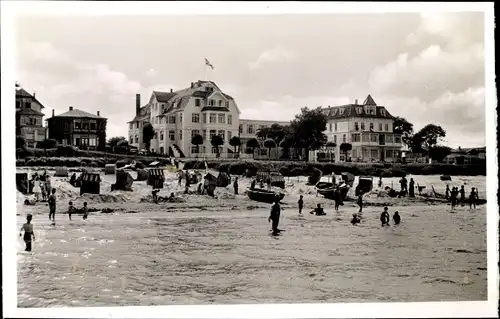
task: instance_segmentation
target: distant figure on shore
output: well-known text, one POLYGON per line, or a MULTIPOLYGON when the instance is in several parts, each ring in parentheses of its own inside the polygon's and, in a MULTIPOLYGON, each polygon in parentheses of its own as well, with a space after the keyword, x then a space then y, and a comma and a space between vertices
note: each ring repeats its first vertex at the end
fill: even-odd
POLYGON ((234 190, 234 194, 237 195, 238 195, 238 177, 235 177, 234 183, 233 184, 234 190))
POLYGON ((186 178, 185 185, 188 189, 189 188, 191 183, 191 180, 189 171, 186 170, 185 173, 185 180, 186 178))
POLYGON ((41 191, 39 178, 37 176, 34 182, 33 191, 35 198, 37 202, 40 201, 40 197, 41 191))
POLYGON ((446 187, 445 195, 445 199, 448 200, 450 199, 450 191, 451 193, 449 186, 449 184, 447 184, 446 187))
POLYGON ((358 194, 357 205, 359 206, 359 210, 358 213, 362 213, 363 203, 363 192, 360 192, 359 196, 358 194))
POLYGON ((270 215, 268 219, 268 223, 272 221, 272 234, 275 235, 279 234, 280 230, 278 228, 280 216, 281 208, 279 204, 279 200, 280 199, 276 198, 275 202, 271 208, 270 215))
POLYGON ((152 192, 153 202, 158 203, 158 197, 157 195, 159 191, 159 189, 153 189, 152 192))
POLYGON ((382 176, 379 177, 378 186, 379 188, 382 187, 382 176))
POLYGON ((317 204, 317 207, 310 212, 310 214, 314 214, 314 212, 316 216, 323 216, 327 214, 325 213, 323 207, 322 209, 321 204, 317 204))
POLYGON ((463 207, 465 203, 465 190, 464 185, 462 185, 459 192, 460 194, 460 202, 463 207))
POLYGON ((55 192, 56 194, 56 189, 52 189, 52 193, 49 197, 48 199, 49 209, 49 220, 52 220, 54 224, 55 223, 55 219, 56 203, 56 199, 55 192))
POLYGON ((478 194, 476 189, 475 191, 475 187, 472 187, 471 192, 469 196, 469 205, 471 210, 473 205, 474 207, 475 210, 476 208, 477 201, 478 199, 478 194))
POLYGON ((254 178, 251 183, 250 188, 252 190, 254 190, 256 185, 256 181, 254 178))
POLYGON ((388 212, 388 207, 384 207, 384 211, 382 213, 380 217, 380 220, 382 224, 382 226, 389 226, 390 216, 388 212))
POLYGON ((84 202, 83 213, 83 220, 86 220, 88 217, 88 211, 87 202, 84 202))
POLYGON ((70 178, 70 184, 73 185, 75 184, 76 180, 76 173, 73 173, 70 178))
POLYGON ((69 202, 68 210, 68 214, 69 220, 72 220, 71 216, 76 212, 74 211, 76 211, 72 201, 69 202))
POLYGON ((399 211, 396 211, 393 216, 393 220, 395 224, 396 225, 400 224, 401 218, 398 212, 399 211))
POLYGON ((415 197, 415 183, 413 179, 414 178, 410 178, 409 187, 408 189, 409 193, 409 197, 415 197))
POLYGON ((270 191, 272 190, 271 185, 271 178, 268 178, 266 181, 267 186, 267 190, 270 191))
POLYGON ((41 180, 40 182, 40 186, 42 198, 42 202, 43 201, 45 202, 47 199, 47 194, 46 190, 45 183, 44 184, 41 180))
POLYGON ((402 194, 399 196, 406 196, 407 188, 407 181, 405 176, 403 176, 400 180, 401 190, 400 194, 402 194))
POLYGON ((27 222, 23 225, 20 231, 20 238, 22 235, 22 231, 24 231, 24 236, 23 238, 26 246, 25 251, 29 251, 28 252, 32 250, 32 239, 34 242, 35 238, 35 237, 33 229, 33 224, 31 224, 32 219, 32 215, 28 214, 26 218, 27 222))
POLYGON ((299 215, 302 215, 303 206, 304 202, 303 199, 303 195, 300 195, 300 199, 299 197, 298 203, 299 215))
POLYGON ((451 193, 451 209, 453 210, 457 204, 458 189, 455 187, 453 187, 451 193))
POLYGON ((334 200, 335 204, 334 208, 337 213, 341 202, 341 195, 340 190, 338 185, 335 189, 334 194, 334 200))
POLYGON ((360 217, 359 219, 356 213, 353 213, 353 217, 351 221, 352 224, 355 225, 361 222, 360 217))
POLYGON ((181 186, 182 182, 182 177, 183 173, 184 172, 180 171, 178 173, 179 177, 178 175, 178 185, 181 186))

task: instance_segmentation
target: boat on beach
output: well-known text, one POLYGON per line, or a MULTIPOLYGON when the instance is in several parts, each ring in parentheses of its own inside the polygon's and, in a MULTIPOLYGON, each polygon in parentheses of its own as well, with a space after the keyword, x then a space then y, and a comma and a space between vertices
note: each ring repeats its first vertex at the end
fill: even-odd
MULTIPOLYGON (((337 186, 336 184, 327 182, 320 182, 316 184, 316 189, 318 193, 328 199, 335 199, 335 190, 337 186)), ((339 186, 340 193, 341 195, 341 199, 344 200, 346 199, 349 188, 350 188, 348 184, 344 183, 340 185, 339 186)))
POLYGON ((285 197, 283 193, 278 193, 273 191, 269 191, 264 189, 248 189, 247 192, 249 199, 256 201, 268 203, 274 203, 276 199, 281 200, 285 197))
POLYGON ((360 193, 364 193, 362 194, 369 192, 373 189, 373 177, 369 176, 360 176, 359 178, 358 185, 355 190, 355 194, 357 197, 360 193))

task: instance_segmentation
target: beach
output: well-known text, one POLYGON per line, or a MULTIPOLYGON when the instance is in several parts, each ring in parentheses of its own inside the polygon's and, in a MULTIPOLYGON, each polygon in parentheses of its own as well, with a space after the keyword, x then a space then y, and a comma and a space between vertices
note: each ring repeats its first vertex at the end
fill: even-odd
MULTIPOLYGON (((50 225, 47 206, 43 202, 33 206, 22 206, 23 195, 18 194, 17 227, 21 227, 27 213, 32 213, 36 239, 31 253, 24 252, 24 243, 18 238, 18 307, 113 306, 230 303, 302 303, 325 302, 449 301, 486 300, 486 208, 483 204, 473 211, 467 206, 452 211, 446 203, 426 199, 390 198, 376 186, 364 199, 370 205, 363 209, 362 223, 353 227, 349 222, 357 208, 354 202, 345 202, 338 213, 334 212, 332 202, 316 194, 313 186, 306 185, 307 177, 287 177, 279 228, 286 230, 279 236, 271 236, 268 218, 270 205, 249 200, 244 193, 251 179, 240 178, 240 195, 235 195, 231 186, 216 189, 216 198, 193 194, 183 195, 184 185, 178 187, 176 173, 166 171, 165 188, 158 194, 165 197, 172 192, 182 200, 178 203, 153 204, 150 199, 151 188, 144 182, 133 182, 134 192, 109 192, 116 175, 102 175, 101 195, 81 195, 64 178, 52 177, 52 186, 57 188, 58 204, 55 227, 50 225), (86 201, 98 211, 90 213, 88 221, 76 215, 70 222, 64 212, 70 199, 78 209, 86 201), (386 203, 391 215, 398 210, 402 218, 402 224, 381 227, 379 217, 386 203), (319 202, 325 206, 326 216, 316 216, 308 213, 319 202), (304 215, 299 217, 296 202, 302 193, 305 203, 304 215), (105 207, 115 209, 109 213, 102 212, 105 207)), ((447 182, 452 186, 478 187, 480 198, 484 198, 486 176, 452 176, 452 182, 439 181, 439 176, 413 176, 416 182, 443 194, 447 182)), ((399 186, 398 179, 385 178, 383 186, 399 186)))

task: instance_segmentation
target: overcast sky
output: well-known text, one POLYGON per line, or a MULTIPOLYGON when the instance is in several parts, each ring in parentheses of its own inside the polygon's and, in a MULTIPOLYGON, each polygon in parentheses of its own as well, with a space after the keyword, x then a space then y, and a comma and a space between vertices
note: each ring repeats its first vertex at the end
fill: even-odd
POLYGON ((67 111, 69 105, 95 114, 99 110, 108 120, 107 136, 127 136, 127 122, 135 116, 135 93, 141 93, 144 106, 153 90, 185 89, 193 81, 205 79, 204 57, 208 58, 216 69, 207 71, 207 79, 215 81, 224 92, 233 96, 242 112, 241 117, 253 119, 289 120, 304 106, 317 107, 362 101, 370 93, 377 103, 385 106, 392 115, 405 117, 419 129, 429 123, 441 125, 447 132, 446 142, 452 147, 485 146, 484 18, 482 13, 419 14, 406 13, 402 14, 367 14, 252 16, 211 16, 69 17, 21 17, 17 24, 18 58, 17 79, 28 92, 35 90, 37 98, 46 106, 45 113, 49 117, 53 108, 58 113, 67 111))

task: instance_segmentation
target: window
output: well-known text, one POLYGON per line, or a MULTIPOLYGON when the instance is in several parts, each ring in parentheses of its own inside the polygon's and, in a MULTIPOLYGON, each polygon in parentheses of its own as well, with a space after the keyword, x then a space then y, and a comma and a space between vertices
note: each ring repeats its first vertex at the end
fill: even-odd
POLYGON ((169 132, 169 139, 172 141, 176 140, 175 139, 175 131, 171 130, 169 132))
POLYGON ((357 158, 357 150, 356 149, 352 149, 351 154, 351 155, 353 158, 357 158))
POLYGON ((228 108, 229 108, 229 103, 227 100, 225 103, 225 107, 228 108))
POLYGON ((337 123, 334 123, 334 128, 336 132, 338 130, 338 126, 337 123))
POLYGON ((385 125, 385 131, 388 132, 389 130, 389 125, 387 122, 385 125))
POLYGON ((219 129, 218 134, 222 139, 224 142, 225 140, 225 132, 224 130, 220 130, 219 129))
POLYGON ((210 99, 209 101, 209 105, 211 106, 214 106, 215 105, 214 100, 210 99))
POLYGON ((90 128, 91 130, 95 130, 96 128, 96 123, 90 123, 90 128))
POLYGON ((228 141, 231 140, 232 136, 232 132, 230 131, 227 132, 228 140, 228 141))
POLYGON ((389 134, 387 134, 385 138, 386 138, 386 142, 389 143, 393 143, 393 135, 389 134))
POLYGON ((75 129, 81 129, 81 123, 79 122, 74 122, 74 125, 75 129))
POLYGON ((344 144, 345 142, 346 144, 346 134, 343 134, 343 140, 342 138, 344 144))
POLYGON ((254 134, 254 126, 251 124, 249 124, 247 128, 247 133, 250 134, 254 134))
POLYGON ((135 143, 139 143, 139 138, 137 134, 135 137, 135 143))
POLYGON ((192 130, 191 133, 191 137, 192 139, 195 135, 199 135, 199 130, 192 130))
POLYGON ((183 136, 183 133, 181 129, 179 132, 179 140, 182 140, 183 136))
POLYGON ((377 134, 370 134, 370 141, 372 142, 376 142, 378 141, 377 134))
POLYGON ((197 98, 196 100, 195 98, 195 106, 199 107, 201 105, 200 101, 201 100, 197 98))
POLYGON ((374 123, 370 123, 369 129, 371 130, 369 131, 373 131, 374 129, 374 123))
POLYGON ((199 113, 193 113, 192 116, 192 123, 199 123, 200 118, 199 117, 199 113))
POLYGON ((329 131, 332 132, 332 123, 330 123, 329 126, 329 131))
POLYGON ((240 134, 243 133, 243 126, 241 123, 239 126, 239 132, 240 134))
POLYGON ((204 141, 208 140, 207 139, 207 130, 203 130, 203 135, 202 136, 204 141))
POLYGON ((372 149, 371 152, 371 157, 375 159, 378 158, 378 150, 374 149, 372 149))
POLYGON ((170 124, 175 124, 176 123, 176 119, 175 115, 173 116, 168 117, 170 118, 169 121, 170 124))
POLYGON ((364 131, 365 129, 365 123, 363 122, 361 122, 361 131, 364 131))
POLYGON ((183 114, 181 113, 179 113, 179 123, 182 123, 183 121, 183 114))
POLYGON ((339 115, 343 115, 345 110, 344 108, 340 108, 339 111, 339 115))
POLYGON ((218 106, 221 107, 222 105, 222 100, 218 100, 218 106))
POLYGON ((207 121, 207 114, 206 113, 202 113, 202 120, 205 125, 207 121))
POLYGON ((157 138, 158 135, 156 131, 154 134, 154 135, 153 139, 157 139, 158 137, 157 138))
POLYGON ((136 122, 136 128, 139 128, 139 122, 136 122))
POLYGON ((232 116, 233 115, 229 114, 227 116, 227 123, 228 125, 232 125, 232 116))
POLYGON ((209 115, 211 125, 212 124, 216 123, 216 115, 215 113, 210 113, 209 115))
POLYGON ((134 139, 133 136, 130 136, 129 139, 129 144, 133 144, 134 143, 134 139))
POLYGON ((352 134, 351 136, 352 142, 359 142, 361 141, 361 137, 359 133, 357 134, 352 134))
POLYGON ((29 125, 34 125, 33 121, 34 123, 34 119, 33 118, 29 118, 29 125))
POLYGON ((393 150, 387 150, 386 153, 386 157, 388 158, 392 158, 393 156, 393 150))
POLYGON ((203 145, 202 149, 203 153, 206 153, 206 146, 203 145))
POLYGON ((191 153, 193 154, 197 154, 198 152, 198 146, 191 146, 191 153))
POLYGON ((216 130, 210 130, 209 132, 210 140, 212 140, 213 136, 217 135, 216 134, 216 130))
POLYGON ((383 129, 383 124, 381 123, 379 123, 378 127, 379 125, 379 131, 380 133, 383 129))
POLYGON ((132 130, 133 128, 133 123, 130 123, 129 125, 129 129, 132 130))
POLYGON ((338 136, 334 135, 334 143, 337 143, 337 137, 338 136))
POLYGON ((212 147, 212 154, 216 154, 217 152, 217 148, 216 147, 212 147))
POLYGON ((358 122, 353 123, 356 125, 354 125, 355 127, 355 131, 359 131, 359 127, 358 122))
POLYGON ((369 134, 362 134, 362 142, 369 142, 369 134))
POLYGON ((356 107, 356 112, 357 114, 361 114, 362 112, 362 107, 356 107))
POLYGON ((397 144, 401 143, 401 136, 397 135, 395 135, 394 138, 394 143, 399 143, 397 144))
POLYGON ((218 123, 221 124, 225 124, 225 114, 223 113, 219 113, 218 116, 218 123))
POLYGON ((386 115, 385 109, 380 109, 380 113, 384 118, 386 115))
POLYGON ((163 141, 164 139, 164 134, 162 130, 160 133, 160 141, 163 141))

